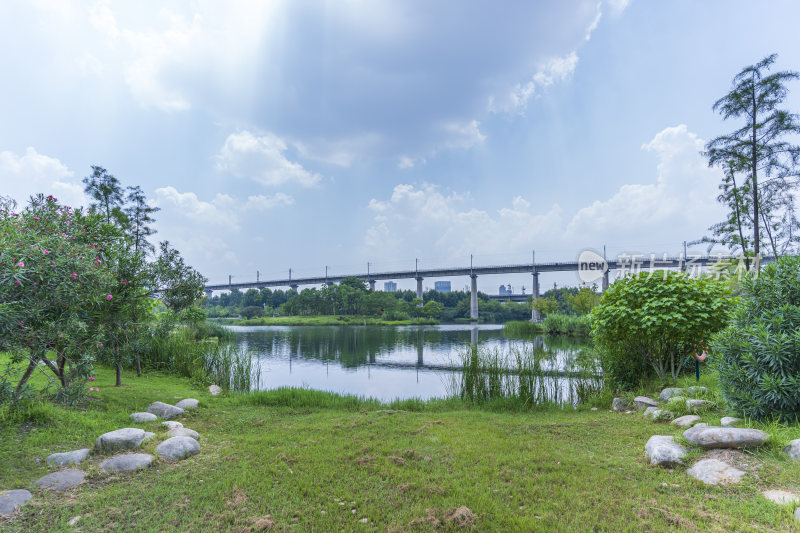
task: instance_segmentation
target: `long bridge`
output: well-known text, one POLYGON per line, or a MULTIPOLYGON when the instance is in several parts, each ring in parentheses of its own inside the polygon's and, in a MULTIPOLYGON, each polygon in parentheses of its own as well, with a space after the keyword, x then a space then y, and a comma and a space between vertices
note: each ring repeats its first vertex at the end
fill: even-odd
MULTIPOLYGON (((470 318, 478 319, 477 276, 517 273, 528 273, 532 275, 532 289, 530 295, 535 299, 540 296, 539 274, 545 273, 574 271, 587 278, 602 280, 602 290, 609 287, 609 272, 614 269, 619 277, 632 272, 678 269, 694 274, 723 260, 740 259, 722 255, 712 256, 683 255, 673 257, 640 254, 622 255, 613 260, 607 260, 601 255, 591 252, 589 257, 584 257, 585 251, 578 260, 565 262, 520 263, 514 264, 482 266, 462 266, 458 267, 371 272, 318 276, 293 278, 291 268, 288 277, 275 279, 233 283, 230 277, 227 284, 210 284, 205 286, 206 293, 236 289, 279 287, 289 287, 294 290, 304 285, 329 285, 337 283, 348 277, 356 277, 368 283, 371 290, 375 290, 375 283, 379 280, 416 279, 416 297, 423 298, 423 279, 435 278, 469 276, 471 280, 470 318)), ((533 308, 532 319, 538 321, 538 314, 533 308)), ((762 264, 770 261, 770 257, 760 259, 762 264)))

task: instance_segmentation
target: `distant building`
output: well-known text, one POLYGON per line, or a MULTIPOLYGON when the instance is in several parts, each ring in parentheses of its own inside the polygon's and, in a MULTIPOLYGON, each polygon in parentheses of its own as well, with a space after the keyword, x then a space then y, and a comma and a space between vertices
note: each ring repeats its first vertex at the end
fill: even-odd
POLYGON ((508 286, 504 285, 500 285, 499 288, 499 296, 511 296, 513 293, 511 285, 509 284, 508 286))
POLYGON ((396 292, 397 290, 397 285, 394 281, 389 281, 384 283, 384 291, 387 292, 396 292))
POLYGON ((451 291, 451 281, 435 281, 434 284, 434 291, 442 293, 447 293, 451 291))

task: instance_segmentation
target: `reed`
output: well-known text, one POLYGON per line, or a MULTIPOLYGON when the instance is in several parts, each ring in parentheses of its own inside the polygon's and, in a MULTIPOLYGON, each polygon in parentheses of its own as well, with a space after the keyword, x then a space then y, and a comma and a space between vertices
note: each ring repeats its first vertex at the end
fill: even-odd
POLYGON ((452 373, 448 391, 451 396, 473 404, 481 404, 501 402, 507 407, 525 409, 556 406, 575 405, 586 402, 602 391, 602 380, 595 365, 590 364, 568 372, 558 368, 557 354, 533 343, 509 347, 507 352, 471 344, 459 353, 459 361, 455 364, 456 370, 452 373))

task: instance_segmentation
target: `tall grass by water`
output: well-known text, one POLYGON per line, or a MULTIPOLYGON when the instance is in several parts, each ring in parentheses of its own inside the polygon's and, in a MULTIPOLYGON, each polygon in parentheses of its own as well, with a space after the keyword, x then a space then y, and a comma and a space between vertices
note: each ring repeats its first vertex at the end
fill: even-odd
POLYGON ((507 407, 526 409, 536 407, 574 405, 585 402, 602 391, 602 379, 594 361, 584 361, 581 367, 568 369, 557 367, 556 354, 530 343, 517 346, 510 346, 506 352, 477 345, 470 345, 460 352, 456 371, 451 375, 450 394, 473 404, 500 403, 507 407))
POLYGON ((558 314, 550 314, 540 323, 525 321, 513 321, 507 322, 504 326, 504 331, 510 335, 523 336, 531 336, 543 334, 556 335, 583 336, 589 336, 591 328, 591 324, 588 316, 577 316, 558 314))
POLYGON ((174 373, 204 383, 217 384, 225 390, 240 392, 247 392, 259 387, 260 366, 259 360, 250 349, 240 346, 228 338, 213 337, 200 340, 196 340, 194 332, 187 328, 179 328, 165 334, 151 336, 143 349, 142 361, 150 367, 174 373))

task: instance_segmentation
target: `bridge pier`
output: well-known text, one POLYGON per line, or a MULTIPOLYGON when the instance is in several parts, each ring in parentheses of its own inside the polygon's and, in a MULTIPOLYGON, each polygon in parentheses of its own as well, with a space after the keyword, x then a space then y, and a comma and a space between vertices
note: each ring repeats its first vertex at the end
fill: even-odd
POLYGON ((290 289, 295 291, 296 293, 298 290, 299 284, 291 284, 290 287, 290 289))
POLYGON ((374 279, 370 279, 369 281, 368 279, 370 291, 375 291, 375 286, 376 282, 374 279))
POLYGON ((602 284, 602 289, 604 293, 608 288, 609 286, 609 270, 607 266, 606 265, 606 269, 603 275, 602 284))
POLYGON ((471 281, 470 308, 470 320, 478 320, 478 308, 477 285, 477 275, 470 275, 471 281))
POLYGON ((416 283, 417 281, 416 290, 416 297, 420 299, 424 298, 423 297, 423 278, 421 277, 416 277, 416 283))
POLYGON ((213 293, 213 291, 211 290, 205 290, 204 293, 205 291, 206 298, 210 299, 212 297, 213 293))
MULTIPOLYGON (((539 290, 539 273, 535 271, 532 274, 533 280, 531 293, 532 297, 532 301, 534 302, 540 297, 539 290)), ((531 317, 532 322, 540 322, 541 319, 537 310, 532 305, 531 317)))

